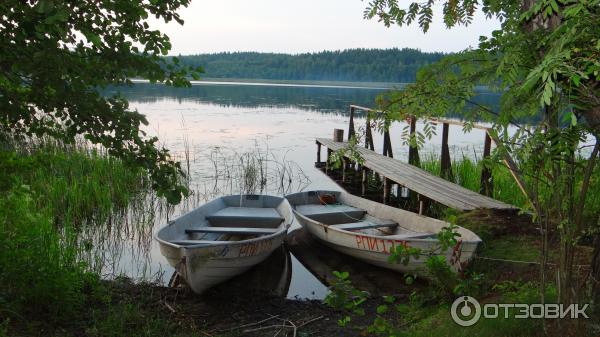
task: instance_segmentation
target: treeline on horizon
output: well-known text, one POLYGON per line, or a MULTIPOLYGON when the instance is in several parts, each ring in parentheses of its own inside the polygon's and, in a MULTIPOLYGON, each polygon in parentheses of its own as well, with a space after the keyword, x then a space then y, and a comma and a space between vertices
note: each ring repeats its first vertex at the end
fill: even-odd
POLYGON ((205 71, 202 77, 209 78, 267 79, 274 80, 312 80, 335 81, 387 82, 402 83, 414 82, 419 68, 437 61, 448 54, 437 52, 423 52, 419 50, 407 48, 401 49, 351 49, 340 51, 325 51, 314 53, 290 54, 250 52, 227 52, 182 56, 178 56, 181 63, 194 67, 201 66, 205 71))

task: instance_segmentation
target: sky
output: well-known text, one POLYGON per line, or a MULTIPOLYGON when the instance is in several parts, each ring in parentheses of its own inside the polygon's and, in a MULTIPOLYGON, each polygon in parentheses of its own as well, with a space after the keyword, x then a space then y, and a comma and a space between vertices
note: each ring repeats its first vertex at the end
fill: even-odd
MULTIPOLYGON (((183 27, 174 22, 167 24, 155 20, 151 22, 151 27, 160 29, 171 38, 172 46, 171 55, 183 55, 229 51, 249 51, 290 53, 315 52, 325 50, 339 50, 353 48, 416 48, 425 51, 435 51, 454 52, 477 46, 479 35, 488 35, 500 26, 497 21, 485 19, 480 13, 470 26, 446 29, 440 16, 441 8, 436 8, 433 25, 426 34, 422 33, 417 26, 386 28, 380 21, 362 19, 367 2, 359 0, 222 0, 213 1, 193 0, 189 7, 180 9, 179 13, 185 21, 183 27)), ((399 0, 408 4, 409 0, 399 0)))

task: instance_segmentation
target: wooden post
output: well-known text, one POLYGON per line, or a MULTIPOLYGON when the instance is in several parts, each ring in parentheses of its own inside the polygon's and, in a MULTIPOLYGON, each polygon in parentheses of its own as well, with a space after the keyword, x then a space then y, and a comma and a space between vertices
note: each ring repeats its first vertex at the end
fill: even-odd
POLYGON ((392 149, 390 136, 389 131, 385 131, 384 134, 384 138, 383 155, 386 156, 393 158, 393 154, 392 149))
POLYGON ((354 122, 353 117, 354 119, 355 108, 352 106, 350 106, 350 117, 349 122, 348 137, 348 141, 355 135, 355 131, 354 122))
MULTIPOLYGON (((492 174, 491 170, 487 167, 483 167, 481 175, 480 186, 480 193, 481 193, 487 196, 491 196, 493 192, 493 187, 492 174)), ((491 137, 486 130, 485 137, 483 157, 484 159, 488 159, 490 157, 491 147, 491 137)))
POLYGON ((338 142, 343 142, 344 129, 334 129, 333 140, 333 141, 338 142))
POLYGON ((365 135, 365 148, 369 149, 373 151, 374 151, 374 144, 372 134, 370 121, 370 117, 367 115, 366 121, 366 125, 365 130, 366 128, 365 135))
POLYGON ((330 157, 332 153, 332 149, 331 151, 328 147, 327 152, 327 157, 325 169, 326 174, 328 174, 330 169, 330 157))
POLYGON ((383 204, 387 204, 386 205, 389 203, 389 199, 391 187, 391 182, 387 177, 383 177, 383 204))
POLYGON ((442 137, 441 158, 441 175, 444 179, 448 180, 452 180, 452 176, 451 161, 450 157, 448 141, 449 131, 449 124, 444 122, 443 127, 442 137))
POLYGON ((423 215, 424 208, 424 204, 423 200, 419 200, 419 209, 418 213, 419 215, 423 215))
POLYGON ((317 163, 321 163, 321 143, 317 142, 316 141, 317 145, 317 163))
POLYGON ((342 158, 342 183, 345 183, 346 179, 346 172, 348 167, 347 160, 346 158, 342 158))
POLYGON ((368 174, 367 170, 363 165, 362 170, 361 189, 361 196, 365 196, 368 186, 368 174))
MULTIPOLYGON (((420 161, 418 152, 418 148, 415 146, 410 146, 409 149, 409 164, 419 167, 420 165, 420 161)), ((416 117, 412 115, 409 119, 410 125, 410 135, 411 139, 415 137, 416 133, 416 117)))

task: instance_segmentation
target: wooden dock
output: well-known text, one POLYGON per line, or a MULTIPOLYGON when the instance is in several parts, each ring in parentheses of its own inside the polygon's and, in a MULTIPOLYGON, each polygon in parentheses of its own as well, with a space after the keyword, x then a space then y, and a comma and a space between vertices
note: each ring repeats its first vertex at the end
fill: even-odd
MULTIPOLYGON (((431 174, 413 165, 377 153, 372 150, 358 146, 357 149, 364 160, 361 167, 362 174, 363 194, 366 187, 366 176, 368 169, 382 176, 384 188, 383 195, 384 204, 389 196, 391 183, 403 186, 416 193, 451 208, 464 211, 479 209, 515 209, 516 207, 469 190, 442 178, 431 174)), ((347 147, 348 143, 341 141, 334 141, 329 139, 317 138, 316 142, 318 146, 317 162, 320 162, 321 145, 327 147, 328 158, 331 151, 337 151, 347 147)), ((347 170, 349 165, 343 165, 343 171, 347 170)))

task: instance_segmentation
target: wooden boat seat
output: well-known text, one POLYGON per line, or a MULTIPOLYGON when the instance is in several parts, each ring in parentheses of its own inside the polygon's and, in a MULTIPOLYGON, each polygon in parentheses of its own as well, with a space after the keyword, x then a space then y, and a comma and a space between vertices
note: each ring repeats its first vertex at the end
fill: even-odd
POLYGON ((390 220, 385 220, 381 223, 376 223, 368 221, 355 222, 351 223, 338 224, 330 226, 339 229, 351 231, 354 230, 370 229, 383 228, 397 227, 398 224, 390 220))
POLYGON ((273 228, 279 226, 285 219, 273 208, 261 208, 239 207, 227 207, 205 217, 212 226, 220 226, 237 227, 246 226, 256 228, 260 227, 261 228, 273 228))
POLYGON ((415 232, 417 233, 409 233, 405 234, 393 235, 385 236, 386 239, 400 240, 415 239, 437 238, 437 234, 431 233, 421 233, 415 232))
POLYGON ((228 241, 220 241, 202 240, 173 240, 169 242, 180 245, 197 245, 202 244, 207 245, 220 244, 228 241))
POLYGON ((236 227, 203 227, 199 228, 187 229, 185 231, 186 234, 201 233, 222 233, 227 234, 250 235, 259 235, 274 234, 280 230, 277 228, 258 228, 236 227))
POLYGON ((300 205, 296 206, 296 211, 305 216, 319 222, 331 225, 348 223, 354 221, 354 222, 362 220, 366 213, 365 210, 342 204, 325 205, 313 204, 306 205, 300 205))

